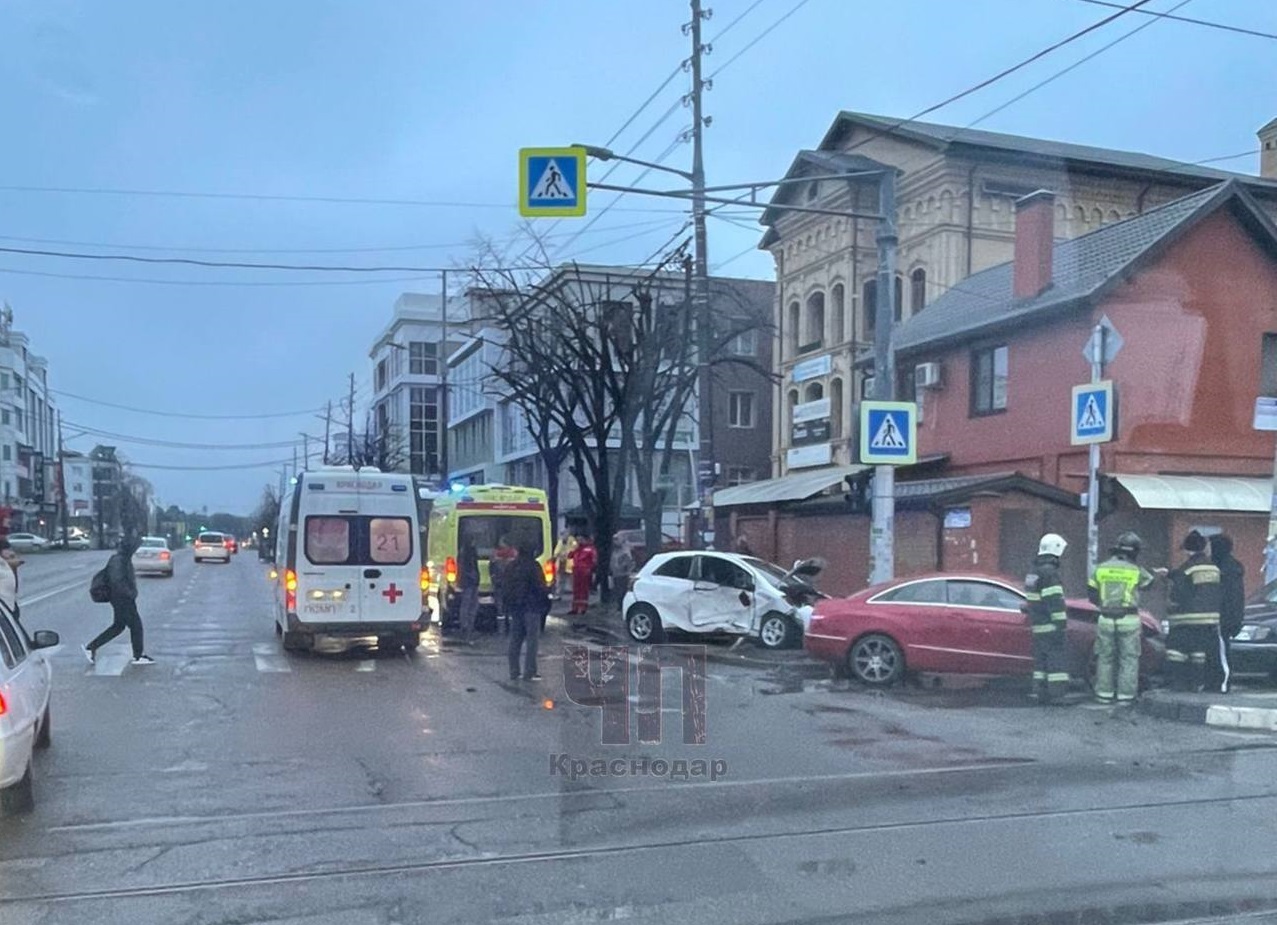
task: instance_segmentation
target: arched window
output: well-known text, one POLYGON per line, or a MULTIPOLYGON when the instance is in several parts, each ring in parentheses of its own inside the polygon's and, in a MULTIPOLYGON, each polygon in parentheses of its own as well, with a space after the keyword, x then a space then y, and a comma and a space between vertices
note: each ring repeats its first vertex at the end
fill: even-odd
POLYGON ((789 425, 792 431, 793 421, 793 410, 799 401, 799 393, 797 389, 791 389, 788 393, 788 407, 789 411, 788 418, 789 425))
POLYGON ((794 301, 789 305, 787 321, 787 339, 788 353, 790 357, 796 356, 800 341, 799 323, 800 319, 800 305, 798 301, 794 301))
POLYGON ((806 310, 806 326, 802 346, 818 348, 823 344, 825 324, 825 300, 824 293, 817 291, 808 296, 806 310))
POLYGON ((871 340, 874 335, 876 318, 877 290, 876 279, 869 279, 864 283, 862 291, 862 305, 861 309, 863 321, 862 329, 867 340, 871 340))
POLYGON ((911 275, 910 309, 912 314, 918 313, 925 307, 927 299, 926 286, 926 270, 920 267, 914 270, 911 275))
POLYGON ((836 439, 842 436, 842 420, 844 397, 844 387, 842 379, 836 378, 830 382, 830 410, 831 436, 836 439))
POLYGON ((847 337, 845 321, 845 292, 843 284, 839 283, 833 286, 831 291, 832 307, 832 320, 831 343, 835 344, 843 342, 847 337))
POLYGON ((805 402, 817 401, 824 397, 824 392, 823 385, 819 382, 812 382, 806 386, 804 398, 805 402))
POLYGON ((894 319, 897 323, 902 320, 903 306, 903 277, 897 273, 894 282, 894 319))

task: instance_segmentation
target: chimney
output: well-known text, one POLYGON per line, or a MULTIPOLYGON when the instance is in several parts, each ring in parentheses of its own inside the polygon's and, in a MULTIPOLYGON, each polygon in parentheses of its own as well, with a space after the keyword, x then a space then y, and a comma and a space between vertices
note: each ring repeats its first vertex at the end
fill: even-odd
POLYGON ((1267 179, 1277 180, 1277 119, 1273 119, 1257 132, 1260 145, 1260 176, 1267 179))
POLYGON ((1051 285, 1053 268, 1054 220, 1054 194, 1045 190, 1039 190, 1016 201, 1013 290, 1016 299, 1029 299, 1037 296, 1051 285))

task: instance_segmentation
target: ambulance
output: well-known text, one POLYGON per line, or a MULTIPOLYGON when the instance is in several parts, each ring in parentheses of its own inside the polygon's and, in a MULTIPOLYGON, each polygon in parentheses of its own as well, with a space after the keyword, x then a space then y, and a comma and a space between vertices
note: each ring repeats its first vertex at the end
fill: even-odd
POLYGON ((274 623, 285 651, 311 650, 318 638, 376 638, 379 648, 415 650, 430 621, 428 572, 423 567, 417 486, 412 475, 379 472, 378 468, 335 466, 300 472, 282 501, 276 537, 274 623))
POLYGON ((429 517, 427 565, 429 582, 434 589, 443 624, 451 624, 458 616, 455 605, 458 599, 458 561, 461 539, 473 538, 479 560, 480 584, 479 602, 481 613, 495 613, 495 601, 489 568, 490 559, 500 540, 506 539, 515 547, 530 545, 550 588, 554 583, 554 563, 552 552, 550 519, 546 494, 541 489, 501 485, 456 485, 433 500, 429 517))

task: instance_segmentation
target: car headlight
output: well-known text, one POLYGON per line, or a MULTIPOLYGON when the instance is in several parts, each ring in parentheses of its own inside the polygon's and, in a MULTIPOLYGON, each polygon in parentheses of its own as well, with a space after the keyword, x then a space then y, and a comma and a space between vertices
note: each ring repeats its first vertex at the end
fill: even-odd
POLYGON ((1163 619, 1160 623, 1160 631, 1162 636, 1168 636, 1170 627, 1169 621, 1163 619))
POLYGON ((1265 625, 1243 625, 1238 634, 1234 637, 1236 641, 1249 642, 1256 642, 1265 640, 1272 636, 1272 627, 1265 625))

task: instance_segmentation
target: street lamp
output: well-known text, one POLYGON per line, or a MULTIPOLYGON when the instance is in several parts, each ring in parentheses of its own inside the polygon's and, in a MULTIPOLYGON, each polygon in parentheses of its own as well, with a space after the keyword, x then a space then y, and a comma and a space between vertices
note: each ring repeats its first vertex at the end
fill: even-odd
POLYGON ((601 161, 609 161, 614 160, 632 164, 677 175, 691 182, 694 176, 691 172, 653 162, 646 161, 617 154, 609 148, 586 145, 575 144, 571 146, 584 149, 586 155, 601 161))

